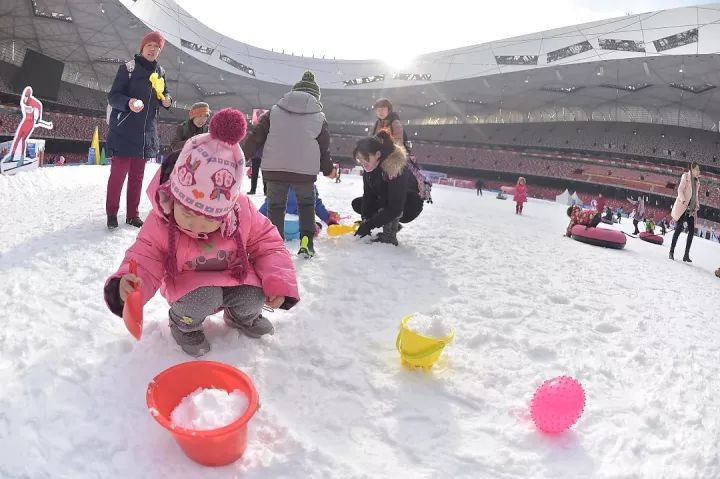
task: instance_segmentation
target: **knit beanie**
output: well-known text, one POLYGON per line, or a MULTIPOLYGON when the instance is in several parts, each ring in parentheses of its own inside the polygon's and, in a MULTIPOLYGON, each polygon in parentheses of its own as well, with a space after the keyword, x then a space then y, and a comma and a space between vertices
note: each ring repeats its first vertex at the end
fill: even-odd
POLYGON ((153 31, 146 34, 143 38, 140 45, 140 51, 141 53, 145 45, 151 42, 155 42, 159 45, 161 50, 164 46, 165 40, 161 32, 157 31, 153 31))
POLYGON ((203 116, 210 116, 210 108, 208 104, 204 102, 195 102, 192 106, 189 112, 189 118, 192 119, 196 117, 203 116))
POLYGON ((238 144, 245 136, 247 129, 246 119, 242 113, 229 107, 215 114, 209 123, 209 133, 194 136, 185 143, 169 179, 170 192, 174 199, 187 208, 212 219, 224 219, 232 210, 239 195, 244 172, 245 158, 238 144))
POLYGON ((301 80, 294 85, 292 89, 294 91, 302 91, 308 93, 312 95, 319 100, 321 96, 320 88, 315 81, 314 74, 310 71, 306 71, 303 75, 301 80))

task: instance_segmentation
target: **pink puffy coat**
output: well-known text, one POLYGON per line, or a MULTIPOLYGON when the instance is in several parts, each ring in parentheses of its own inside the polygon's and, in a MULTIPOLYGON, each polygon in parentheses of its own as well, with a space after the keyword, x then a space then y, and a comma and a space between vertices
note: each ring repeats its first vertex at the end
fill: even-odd
MULTIPOLYGON (((194 238, 190 232, 179 230, 176 235, 176 255, 177 274, 169 275, 164 266, 168 255, 168 231, 170 224, 157 199, 160 174, 159 170, 147 190, 154 207, 141 229, 135 242, 127 251, 119 269, 109 278, 107 283, 129 272, 129 261, 134 257, 138 266, 138 276, 143 280, 142 291, 143 304, 150 300, 159 288, 162 295, 171 304, 197 288, 207 286, 227 286, 250 285, 261 287, 266 296, 286 296, 286 301, 283 307, 287 309, 298 301, 299 297, 294 264, 277 230, 269 220, 261 214, 246 196, 240 194, 238 201, 237 223, 245 252, 248 258, 247 273, 241 280, 231 274, 231 270, 243 264, 238 253, 240 248, 234 236, 224 237, 220 230, 194 238)), ((112 304, 108 299, 106 287, 106 301, 112 311, 112 304)))
MULTIPOLYGON (((692 187, 691 172, 686 172, 682 175, 678 190, 678 194, 671 211, 671 217, 676 221, 684 214, 688 207, 692 196, 692 187)), ((699 187, 700 183, 697 179, 696 186, 696 206, 695 211, 691 212, 696 217, 699 209, 700 204, 699 187)))
POLYGON ((523 184, 518 183, 515 187, 514 197, 514 201, 518 203, 522 203, 527 202, 527 186, 523 184))

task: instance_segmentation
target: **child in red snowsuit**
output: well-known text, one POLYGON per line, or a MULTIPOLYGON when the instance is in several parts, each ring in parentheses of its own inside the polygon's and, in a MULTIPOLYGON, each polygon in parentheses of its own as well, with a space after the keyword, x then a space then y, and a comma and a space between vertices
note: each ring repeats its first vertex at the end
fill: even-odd
POLYGON ((516 202, 516 209, 515 213, 522 215, 523 208, 523 204, 527 201, 527 192, 526 179, 520 176, 515 187, 514 201, 516 202))
POLYGON ((570 222, 566 230, 566 236, 570 237, 573 226, 578 225, 582 225, 590 227, 595 227, 601 222, 601 215, 591 210, 584 210, 579 206, 576 205, 568 207, 567 214, 570 218, 570 222))

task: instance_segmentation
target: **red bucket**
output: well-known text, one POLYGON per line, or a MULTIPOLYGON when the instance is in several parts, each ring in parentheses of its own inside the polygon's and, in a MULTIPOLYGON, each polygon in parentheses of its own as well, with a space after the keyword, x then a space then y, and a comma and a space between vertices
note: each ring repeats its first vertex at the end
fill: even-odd
POLYGON ((149 385, 146 394, 147 405, 157 422, 169 431, 187 456, 198 463, 207 466, 223 466, 238 460, 246 450, 247 442, 247 424, 259 407, 258 394, 252 382, 248 376, 234 367, 219 362, 209 361, 192 361, 173 366, 158 374, 149 385), (170 418, 172 411, 178 406, 182 399, 199 388, 211 388, 222 389, 230 392, 237 390, 244 392, 248 399, 248 408, 242 416, 229 425, 213 430, 192 430, 172 425, 170 418))

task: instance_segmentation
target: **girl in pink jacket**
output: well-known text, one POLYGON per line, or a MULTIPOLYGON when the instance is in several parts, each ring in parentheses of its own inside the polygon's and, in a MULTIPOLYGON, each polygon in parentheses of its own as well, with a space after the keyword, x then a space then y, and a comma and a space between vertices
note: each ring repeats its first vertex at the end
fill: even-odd
POLYGON ((272 323, 261 315, 263 303, 272 308, 290 309, 299 299, 294 265, 277 230, 240 191, 245 161, 238 143, 245 135, 247 126, 244 115, 236 110, 226 109, 217 113, 210 122, 209 133, 196 136, 187 141, 166 183, 161 185, 159 171, 147 191, 154 206, 135 242, 128 250, 118 271, 108 279, 105 288, 105 301, 112 312, 121 317, 125 299, 136 283, 140 287, 144 304, 153 297, 158 288, 170 304, 170 329, 173 337, 187 355, 200 356, 211 350, 201 325, 207 316, 223 310, 225 323, 249 336, 257 338, 274 332, 272 323), (132 258, 137 262, 137 276, 129 273, 129 263, 132 258))
POLYGON ((522 215, 523 208, 523 204, 527 201, 527 194, 526 179, 523 177, 519 177, 515 189, 514 200, 516 203, 516 214, 522 215))

